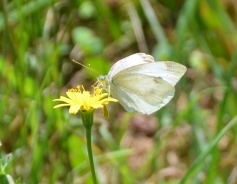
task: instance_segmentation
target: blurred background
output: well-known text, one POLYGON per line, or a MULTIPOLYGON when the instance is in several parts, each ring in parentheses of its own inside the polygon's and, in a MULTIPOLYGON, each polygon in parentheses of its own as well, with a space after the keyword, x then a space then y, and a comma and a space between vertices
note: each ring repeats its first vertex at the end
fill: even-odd
POLYGON ((44 184, 77 184, 92 183, 86 147, 84 126, 83 128, 80 116, 68 114, 68 108, 52 109, 57 103, 51 101, 65 94, 68 89, 83 84, 88 91, 98 75, 72 62, 72 59, 95 69, 101 74, 105 75, 115 61, 135 53, 142 52, 153 55, 156 60, 171 60, 184 64, 188 69, 185 75, 176 86, 176 94, 169 104, 156 113, 149 116, 127 112, 117 103, 109 104, 109 119, 103 118, 101 111, 97 110, 95 114, 95 123, 93 127, 93 150, 95 158, 97 176, 101 184, 175 184, 180 183, 237 184, 237 125, 235 125, 237 112, 237 71, 236 67, 237 19, 237 1, 231 0, 93 0, 2 0, 0 11, 0 163, 1 178, 7 174, 13 178, 15 183, 44 184))

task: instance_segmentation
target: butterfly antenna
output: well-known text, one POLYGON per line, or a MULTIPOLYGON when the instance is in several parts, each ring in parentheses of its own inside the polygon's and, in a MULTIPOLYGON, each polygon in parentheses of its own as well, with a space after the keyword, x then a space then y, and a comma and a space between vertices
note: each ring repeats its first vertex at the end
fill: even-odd
POLYGON ((76 60, 73 59, 72 61, 90 70, 98 74, 99 76, 100 74, 100 73, 94 69, 86 66, 81 63, 76 61, 76 60))

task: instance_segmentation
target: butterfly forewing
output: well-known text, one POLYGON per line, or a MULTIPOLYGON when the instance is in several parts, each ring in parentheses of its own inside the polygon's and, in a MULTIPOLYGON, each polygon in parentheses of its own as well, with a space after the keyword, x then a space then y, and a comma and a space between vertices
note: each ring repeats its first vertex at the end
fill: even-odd
POLYGON ((133 66, 122 71, 113 77, 114 78, 116 78, 118 76, 123 75, 128 73, 133 74, 141 74, 149 76, 158 77, 162 78, 164 80, 173 86, 177 83, 185 72, 186 71, 186 67, 178 63, 177 63, 170 61, 159 61, 161 62, 157 62, 142 64, 134 66, 133 66))
POLYGON ((143 53, 137 53, 120 60, 113 65, 108 74, 108 75, 112 77, 113 76, 124 70, 133 66, 134 66, 147 63, 154 62, 154 58, 150 55, 143 53))

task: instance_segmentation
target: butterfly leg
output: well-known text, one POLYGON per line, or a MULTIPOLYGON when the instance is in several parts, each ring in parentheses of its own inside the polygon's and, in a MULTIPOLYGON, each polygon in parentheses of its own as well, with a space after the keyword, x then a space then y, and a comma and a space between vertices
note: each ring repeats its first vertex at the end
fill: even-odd
POLYGON ((108 85, 108 97, 110 97, 110 85, 108 85))

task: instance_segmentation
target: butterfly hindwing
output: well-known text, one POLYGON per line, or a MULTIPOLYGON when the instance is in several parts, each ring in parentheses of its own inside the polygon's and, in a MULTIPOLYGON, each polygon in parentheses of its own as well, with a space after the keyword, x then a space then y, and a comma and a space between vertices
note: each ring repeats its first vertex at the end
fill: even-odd
POLYGON ((134 109, 134 110, 142 113, 149 114, 146 112, 152 113, 156 111, 165 105, 170 101, 174 94, 174 87, 159 77, 155 77, 138 74, 132 74, 128 73, 126 74, 117 76, 116 78, 113 78, 113 86, 111 86, 111 95, 116 94, 114 98, 117 98, 129 107, 134 109))

